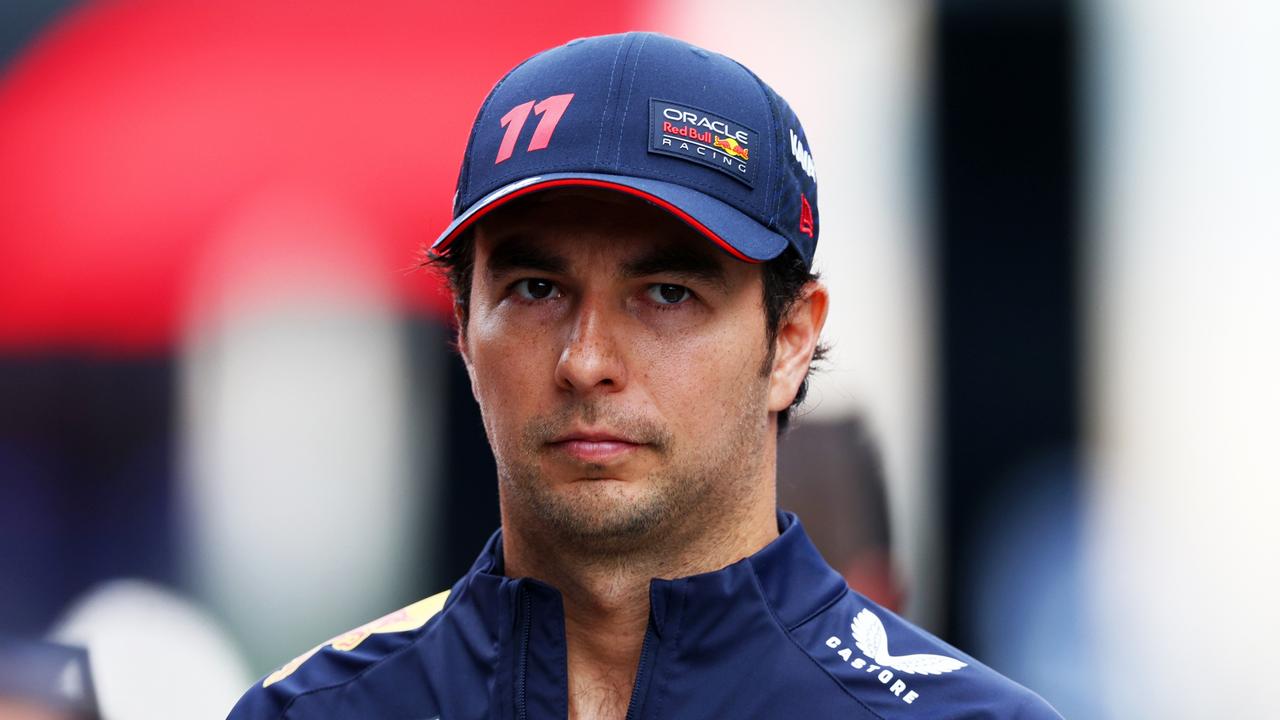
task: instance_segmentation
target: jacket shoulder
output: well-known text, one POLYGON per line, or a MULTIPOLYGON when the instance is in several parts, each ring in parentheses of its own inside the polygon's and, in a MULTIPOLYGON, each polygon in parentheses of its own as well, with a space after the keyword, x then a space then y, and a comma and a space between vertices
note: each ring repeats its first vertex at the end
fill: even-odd
POLYGON ((446 590, 416 602, 317 645, 266 676, 249 688, 229 714, 228 720, 280 720, 296 699, 304 695, 340 686, 353 681, 366 671, 418 640, 429 621, 440 613, 451 594, 446 590))
POLYGON ((1017 720, 1061 720, 1061 716, 1036 694, 933 635, 851 590, 791 630, 793 639, 850 695, 884 719, 976 717, 1017 720))

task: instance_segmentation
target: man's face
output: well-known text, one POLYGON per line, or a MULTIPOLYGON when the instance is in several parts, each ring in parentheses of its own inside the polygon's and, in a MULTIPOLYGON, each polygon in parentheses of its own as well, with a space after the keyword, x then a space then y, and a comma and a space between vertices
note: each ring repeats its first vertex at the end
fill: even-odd
POLYGON ((537 194, 498 210, 478 225, 469 318, 462 341, 465 357, 497 463, 504 511, 539 529, 614 551, 641 542, 656 532, 675 532, 732 512, 762 479, 764 446, 774 431, 769 414, 761 266, 735 260, 661 209, 619 194, 576 190, 537 194))

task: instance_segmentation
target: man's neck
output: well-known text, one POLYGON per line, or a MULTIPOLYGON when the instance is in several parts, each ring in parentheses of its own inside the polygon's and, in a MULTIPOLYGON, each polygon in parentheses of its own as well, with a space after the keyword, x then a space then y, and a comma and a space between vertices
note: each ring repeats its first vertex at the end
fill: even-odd
POLYGON ((719 523, 699 518, 666 532, 647 548, 623 554, 603 555, 589 550, 578 552, 570 545, 525 528, 504 511, 504 573, 510 577, 534 577, 559 589, 564 601, 571 720, 624 718, 630 698, 649 617, 649 585, 652 578, 669 579, 718 570, 760 550, 778 535, 775 507, 771 495, 718 514, 719 523))

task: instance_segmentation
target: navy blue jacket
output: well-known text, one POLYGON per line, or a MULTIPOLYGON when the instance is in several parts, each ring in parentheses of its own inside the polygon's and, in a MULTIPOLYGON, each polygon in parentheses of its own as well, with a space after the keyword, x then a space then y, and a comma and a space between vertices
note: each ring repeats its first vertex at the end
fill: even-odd
MULTIPOLYGON (((844 579, 824 562, 792 514, 780 514, 781 535, 760 552, 718 571, 679 579, 650 581, 651 610, 627 719, 868 718, 1059 718, 1041 698, 846 587, 844 579)), ((253 686, 231 712, 233 720, 371 718, 414 720, 564 720, 568 709, 564 612, 560 592, 539 581, 502 575, 501 531, 494 534, 472 569, 453 588, 324 643, 253 686)))

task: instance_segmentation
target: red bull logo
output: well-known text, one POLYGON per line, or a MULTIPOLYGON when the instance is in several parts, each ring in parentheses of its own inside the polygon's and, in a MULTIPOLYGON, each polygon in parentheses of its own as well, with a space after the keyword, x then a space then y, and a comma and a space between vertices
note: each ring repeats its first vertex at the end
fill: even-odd
POLYGON ((650 152, 678 158, 705 166, 726 174, 750 187, 754 185, 757 174, 755 164, 748 161, 751 149, 759 136, 754 130, 733 120, 698 109, 651 97, 648 148, 650 152))
POLYGON ((727 154, 745 160, 749 160, 749 149, 740 145, 736 139, 731 137, 723 138, 716 136, 712 145, 727 154))

